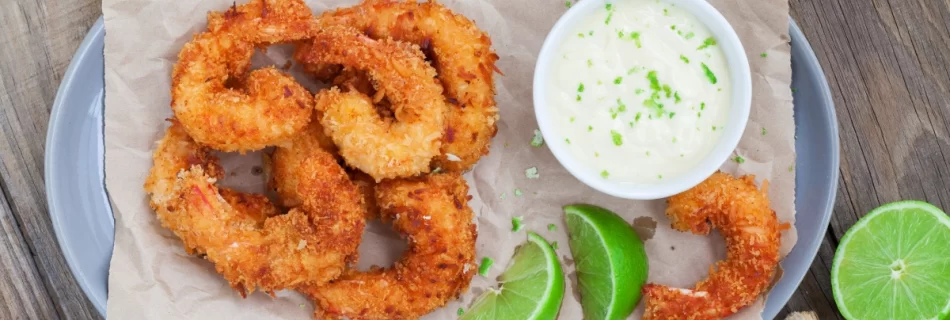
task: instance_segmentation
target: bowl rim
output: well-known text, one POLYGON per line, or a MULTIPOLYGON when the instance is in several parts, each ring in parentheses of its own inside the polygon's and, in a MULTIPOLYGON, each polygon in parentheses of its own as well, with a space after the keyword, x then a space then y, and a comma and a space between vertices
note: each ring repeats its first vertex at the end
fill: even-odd
MULTIPOLYGON (((738 145, 744 132, 749 118, 752 97, 751 72, 748 59, 740 39, 731 25, 718 10, 704 0, 661 0, 682 8, 697 18, 713 34, 726 59, 729 68, 732 87, 732 102, 727 123, 721 137, 714 148, 697 165, 676 177, 652 183, 642 184, 615 182, 603 179, 583 165, 561 144, 546 144, 548 148, 563 167, 576 178, 592 188, 615 197, 638 200, 651 200, 665 198, 682 192, 700 183, 718 170, 728 159, 738 145)), ((533 100, 535 115, 543 138, 548 141, 560 141, 556 133, 557 129, 547 107, 547 82, 553 59, 564 38, 570 35, 570 29, 588 14, 617 0, 592 0, 578 2, 559 18, 545 38, 538 56, 533 77, 533 100)))

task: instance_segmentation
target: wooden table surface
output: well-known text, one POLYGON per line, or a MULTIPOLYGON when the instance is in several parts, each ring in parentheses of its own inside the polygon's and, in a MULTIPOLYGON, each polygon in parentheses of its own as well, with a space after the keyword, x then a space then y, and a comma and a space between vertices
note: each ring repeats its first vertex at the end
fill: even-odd
MULTIPOLYGON (((829 270, 837 241, 858 218, 880 204, 900 199, 920 199, 950 210, 950 80, 950 2, 946 0, 791 0, 791 11, 814 48, 833 91, 840 131, 841 163, 838 193, 831 224, 808 274, 779 317, 792 311, 813 310, 822 319, 839 319, 829 285, 829 270)), ((43 171, 44 146, 49 113, 58 85, 72 56, 92 23, 101 15, 100 0, 49 1, 8 0, 0 2, 0 192, 0 319, 84 319, 101 318, 74 280, 59 249, 47 211, 43 171)))

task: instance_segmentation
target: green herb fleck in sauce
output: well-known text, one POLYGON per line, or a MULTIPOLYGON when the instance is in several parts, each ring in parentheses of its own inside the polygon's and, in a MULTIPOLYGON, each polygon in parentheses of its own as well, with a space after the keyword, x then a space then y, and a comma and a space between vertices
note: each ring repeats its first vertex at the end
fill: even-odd
POLYGON ((669 85, 664 84, 662 87, 663 90, 666 97, 666 98, 670 98, 671 96, 671 89, 669 85))
POLYGON ((621 76, 619 76, 615 78, 613 82, 614 84, 618 84, 618 85, 622 83, 623 79, 623 77, 621 76))
POLYGON ((646 156, 650 156, 650 152, 648 151, 646 151, 645 154, 646 156))
POLYGON ((539 177, 539 173, 537 168, 536 167, 532 167, 525 170, 525 176, 530 179, 538 179, 539 177))
POLYGON ((591 132, 593 130, 592 126, 589 125, 588 128, 588 132, 591 132))
POLYGON ((512 221, 512 227, 511 231, 516 232, 522 230, 524 226, 522 221, 524 217, 519 216, 517 217, 513 217, 511 223, 512 221))
POLYGON ((551 247, 555 250, 559 249, 558 248, 558 243, 557 241, 553 241, 551 244, 551 247))
POLYGON ((697 50, 701 50, 705 49, 709 47, 717 44, 716 40, 712 37, 708 37, 710 38, 706 38, 703 42, 698 48, 697 46, 697 50))
POLYGON ((677 142, 677 138, 674 136, 672 139, 672 143, 676 144, 675 143, 677 142))
POLYGON ((668 9, 664 8, 663 10, 663 14, 664 16, 668 16, 669 14, 669 13, 668 9))
POLYGON ((597 152, 595 152, 594 155, 595 157, 599 157, 599 153, 597 152))
POLYGON ((594 32, 593 30, 589 31, 588 34, 589 36, 593 36, 594 32))
POLYGON ((609 11, 608 15, 605 21, 605 25, 609 25, 610 23, 614 12, 613 11, 612 4, 608 4, 610 3, 606 4, 606 10, 609 11))
POLYGON ((623 142, 623 138, 621 134, 615 130, 611 130, 610 132, 613 143, 617 146, 622 146, 623 142))
POLYGON ((584 92, 585 88, 584 84, 582 83, 580 83, 577 89, 577 92, 582 93, 584 92))
POLYGON ((627 71, 627 75, 631 75, 632 74, 643 70, 644 68, 640 66, 636 66, 631 68, 627 71))
POLYGON ((676 30, 676 26, 674 25, 670 25, 670 30, 676 30))
POLYGON ((716 76, 709 68, 705 63, 701 63, 701 66, 704 71, 705 74, 708 79, 712 84, 716 84, 718 81, 716 76))
POLYGON ((587 63, 588 68, 592 67, 593 64, 591 59, 589 59, 588 58, 587 63))
POLYGON ((676 114, 676 112, 670 112, 669 117, 671 120, 676 114))
POLYGON ((636 88, 634 92, 638 95, 643 93, 644 91, 644 90, 640 88, 636 88))
POLYGON ((637 48, 642 48, 642 44, 640 38, 640 32, 633 32, 630 34, 630 38, 635 41, 635 43, 637 48))
POLYGON ((483 257, 483 258, 479 267, 479 274, 483 276, 486 276, 488 272, 494 261, 491 258, 487 257, 483 257))
POLYGON ((576 101, 581 101, 582 99, 581 95, 579 93, 576 97, 576 101))
POLYGON ((680 55, 680 61, 681 59, 684 63, 689 64, 690 60, 684 55, 680 55))
POLYGON ((674 103, 679 103, 681 102, 681 98, 678 92, 679 91, 675 92, 674 93, 674 103))
POLYGON ((540 130, 535 129, 534 132, 534 137, 533 135, 531 142, 530 140, 530 145, 533 147, 539 147, 543 145, 543 137, 540 131, 540 130))
POLYGON ((584 38, 585 37, 583 33, 579 33, 576 35, 580 38, 584 38))
POLYGON ((662 174, 659 174, 658 177, 658 179, 662 179, 663 178, 662 174))
MULTIPOLYGON (((457 313, 458 316, 460 316, 464 314, 464 312, 463 308, 458 308, 457 313)), ((570 2, 567 2, 568 6, 569 8, 570 6, 570 2)))
POLYGON ((704 110, 705 108, 705 103, 703 102, 701 102, 700 106, 700 110, 704 110))
POLYGON ((618 31, 618 37, 622 39, 624 38, 624 32, 622 31, 618 31))
POLYGON ((607 170, 603 170, 600 174, 601 177, 605 179, 607 179, 609 176, 609 172, 607 170))
POLYGON ((571 118, 570 116, 569 122, 572 123, 576 120, 576 117, 572 116, 571 118))
POLYGON ((736 157, 732 159, 737 163, 741 164, 745 162, 745 160, 744 158, 740 156, 736 156, 736 157))
POLYGON ((565 138, 565 143, 567 144, 571 144, 571 142, 569 138, 565 138))
POLYGON ((690 31, 691 32, 686 33, 684 37, 687 41, 688 40, 694 37, 695 36, 694 32, 690 31))
POLYGON ((642 113, 641 112, 637 112, 637 115, 636 113, 634 121, 638 122, 640 119, 642 115, 642 113))

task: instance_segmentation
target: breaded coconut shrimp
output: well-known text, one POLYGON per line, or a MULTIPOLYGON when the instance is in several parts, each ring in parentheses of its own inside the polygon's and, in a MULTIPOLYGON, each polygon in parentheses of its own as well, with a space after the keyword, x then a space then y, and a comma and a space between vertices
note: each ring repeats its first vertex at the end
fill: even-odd
POLYGON ((192 138, 200 144, 225 152, 258 150, 268 146, 281 144, 304 129, 310 121, 313 105, 313 95, 289 75, 271 67, 248 72, 255 46, 273 43, 302 40, 312 34, 313 18, 308 8, 299 0, 255 0, 248 4, 234 7, 223 13, 209 13, 209 24, 212 30, 198 34, 182 48, 172 74, 171 106, 176 118, 192 138))
POLYGON ((276 208, 262 196, 245 194, 217 187, 214 183, 223 176, 223 172, 208 150, 192 140, 181 125, 174 121, 153 155, 154 165, 145 183, 145 190, 150 196, 150 203, 162 225, 178 236, 189 254, 202 254, 242 297, 258 288, 268 292, 305 285, 319 285, 336 278, 343 272, 347 263, 356 259, 358 246, 365 221, 358 191, 333 157, 320 149, 310 149, 306 155, 300 156, 299 172, 305 173, 296 183, 304 196, 301 206, 279 216, 276 208))
POLYGON ((314 317, 321 319, 415 319, 444 305, 467 289, 476 268, 474 264, 476 233, 472 211, 468 206, 468 187, 458 173, 446 173, 408 179, 385 180, 376 186, 376 195, 382 220, 393 225, 394 229, 408 238, 408 248, 401 259, 396 262, 393 267, 384 269, 377 267, 365 272, 350 269, 341 277, 325 285, 305 288, 300 290, 315 300, 318 308, 314 317))
POLYGON ((779 223, 767 197, 767 182, 761 190, 756 187, 753 176, 744 176, 737 179, 720 171, 692 189, 669 198, 666 214, 671 220, 673 229, 704 235, 709 233, 712 227, 718 229, 725 239, 727 248, 727 259, 717 262, 710 270, 708 278, 699 282, 692 290, 673 288, 656 284, 649 284, 644 287, 645 307, 644 319, 719 319, 732 314, 755 301, 770 283, 779 260, 780 231, 788 226, 779 223))
POLYGON ((339 153, 348 165, 368 174, 378 181, 387 178, 409 177, 429 171, 430 162, 439 152, 447 107, 442 96, 442 88, 435 79, 435 70, 425 62, 421 52, 410 44, 388 40, 374 40, 349 27, 335 26, 325 28, 315 34, 308 52, 298 54, 298 58, 313 64, 338 64, 364 71, 373 79, 392 105, 393 119, 382 118, 375 108, 371 98, 357 91, 342 91, 336 87, 319 92, 316 96, 316 108, 321 114, 319 121, 339 149, 339 153))
MULTIPOLYGON (((490 37, 478 28, 473 21, 455 13, 434 1, 420 3, 413 1, 366 0, 359 5, 325 12, 318 19, 321 26, 343 25, 355 28, 375 39, 391 39, 408 42, 418 45, 436 69, 439 80, 444 87, 446 99, 450 106, 445 125, 440 154, 431 165, 449 171, 464 171, 470 169, 480 157, 488 153, 491 140, 497 132, 498 111, 495 102, 494 73, 499 72, 495 64, 499 56, 492 50, 490 37)), ((310 71, 320 74, 328 74, 332 67, 303 61, 310 71)), ((302 46, 301 51, 309 49, 302 46)))

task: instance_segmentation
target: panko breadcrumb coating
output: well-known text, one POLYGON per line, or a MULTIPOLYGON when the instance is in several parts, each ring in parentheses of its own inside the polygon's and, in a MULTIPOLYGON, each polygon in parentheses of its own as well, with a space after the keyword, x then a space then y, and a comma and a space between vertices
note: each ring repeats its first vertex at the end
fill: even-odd
POLYGON ((718 262, 710 270, 708 278, 699 282, 692 290, 673 288, 656 284, 647 284, 643 289, 646 307, 643 319, 720 319, 730 315, 755 301, 771 282, 778 264, 781 230, 788 226, 779 223, 767 196, 767 182, 760 191, 756 186, 753 176, 744 176, 738 179, 720 171, 695 187, 669 199, 666 214, 672 221, 672 227, 679 231, 689 231, 695 234, 707 235, 713 227, 718 229, 726 241, 727 251, 726 259, 718 262))

